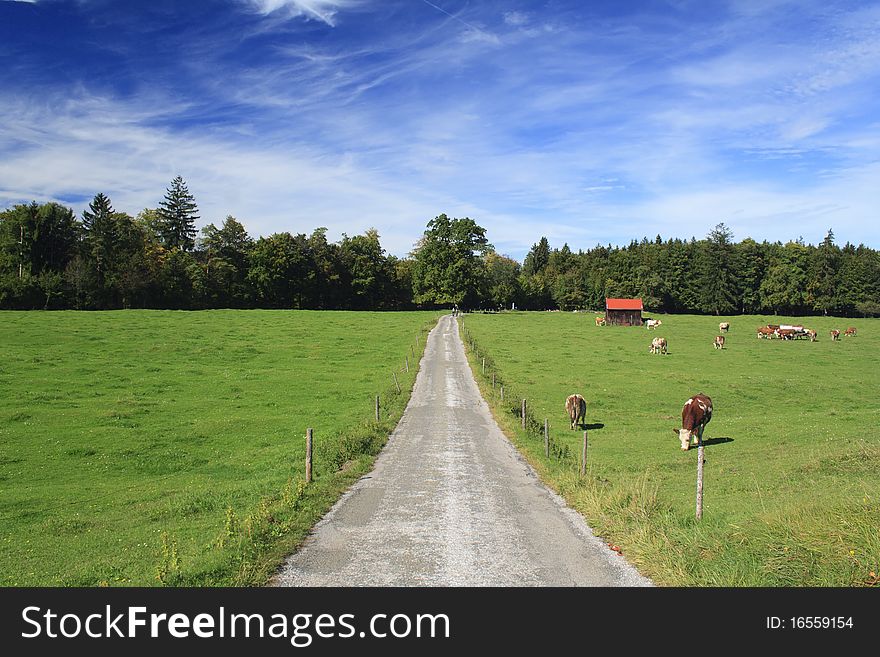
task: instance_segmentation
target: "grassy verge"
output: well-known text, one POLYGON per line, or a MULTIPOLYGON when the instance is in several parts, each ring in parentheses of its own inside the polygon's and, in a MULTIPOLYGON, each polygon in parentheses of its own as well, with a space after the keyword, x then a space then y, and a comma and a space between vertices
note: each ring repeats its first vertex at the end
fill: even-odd
POLYGON ((658 584, 708 586, 877 586, 880 569, 880 443, 876 429, 880 405, 873 392, 880 383, 878 322, 805 317, 802 322, 820 331, 819 343, 757 340, 753 329, 762 323, 786 323, 770 317, 733 317, 724 351, 712 349, 720 318, 689 316, 664 316, 662 329, 596 327, 589 315, 566 313, 510 313, 466 316, 462 330, 472 369, 500 425, 546 481, 584 514, 599 536, 620 547, 629 560, 658 584), (717 411, 707 430, 704 518, 694 519, 696 450, 681 452, 671 430, 679 425, 682 402, 701 390, 712 397, 717 411), (583 430, 570 431, 563 399, 575 391, 586 396, 589 445, 586 477, 579 474, 583 430), (858 337, 831 343, 828 330, 853 325, 859 329, 858 337), (651 338, 659 335, 669 339, 669 356, 648 354, 651 338), (543 420, 549 418, 551 457, 544 457, 543 420), (520 429, 520 402, 528 399, 528 429, 520 429))
POLYGON ((0 313, 0 582, 6 586, 181 585, 256 585, 262 583, 347 487, 369 469, 406 406, 427 332, 437 320, 437 313, 362 313, 287 311, 124 311, 87 313, 0 313), (314 483, 304 486, 305 428, 315 430, 314 483), (381 399, 381 421, 374 421, 375 395, 381 399))

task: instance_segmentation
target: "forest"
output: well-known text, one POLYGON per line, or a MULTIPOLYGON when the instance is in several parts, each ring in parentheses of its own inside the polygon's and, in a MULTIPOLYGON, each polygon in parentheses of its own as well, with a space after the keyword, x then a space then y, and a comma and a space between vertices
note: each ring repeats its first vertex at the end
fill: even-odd
POLYGON ((718 223, 701 239, 646 237, 623 246, 601 245, 575 250, 566 244, 552 248, 545 236, 537 239, 522 263, 497 252, 476 220, 439 215, 431 221, 407 258, 387 254, 375 229, 331 243, 321 226, 309 234, 282 232, 254 239, 237 218, 228 215, 219 226, 209 223, 197 233, 198 206, 180 175, 171 182, 159 207, 144 209, 135 216, 114 210, 110 198, 98 192, 80 218, 69 208, 55 202, 19 204, 0 212, 0 309, 80 309, 164 308, 169 309, 259 308, 387 310, 460 306, 467 309, 602 310, 605 297, 640 297, 649 311, 674 313, 880 316, 880 252, 864 245, 836 245, 831 228, 817 246, 798 238, 783 244, 745 238, 737 242, 725 223, 718 223))

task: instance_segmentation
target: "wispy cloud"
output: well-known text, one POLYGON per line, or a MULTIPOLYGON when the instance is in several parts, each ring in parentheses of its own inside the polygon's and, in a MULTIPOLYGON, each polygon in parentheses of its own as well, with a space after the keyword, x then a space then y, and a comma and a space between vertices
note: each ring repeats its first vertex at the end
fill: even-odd
POLYGON ((259 13, 266 15, 281 12, 288 16, 300 16, 321 21, 331 26, 335 26, 335 16, 341 10, 359 4, 359 0, 239 0, 259 13))
POLYGON ((560 0, 549 14, 543 4, 472 3, 461 0, 409 2, 234 2, 227 5, 246 13, 207 16, 197 11, 179 16, 183 37, 167 34, 159 17, 115 15, 112 31, 99 33, 89 20, 62 33, 89 37, 63 49, 75 57, 68 65, 13 38, 14 66, 0 76, 0 112, 0 203, 53 198, 74 199, 105 191, 119 208, 134 212, 158 202, 172 176, 182 174, 199 200, 205 222, 235 213, 254 234, 327 226, 338 235, 376 226, 392 253, 407 254, 429 219, 441 212, 478 219, 500 250, 519 258, 541 235, 576 248, 649 236, 703 236, 717 221, 725 221, 738 237, 820 240, 831 225, 839 239, 880 245, 879 207, 880 81, 880 12, 868 5, 853 7, 814 2, 670 4, 662 13, 646 2, 611 14, 598 5, 560 0), (106 73, 96 73, 107 52, 114 58, 106 73))

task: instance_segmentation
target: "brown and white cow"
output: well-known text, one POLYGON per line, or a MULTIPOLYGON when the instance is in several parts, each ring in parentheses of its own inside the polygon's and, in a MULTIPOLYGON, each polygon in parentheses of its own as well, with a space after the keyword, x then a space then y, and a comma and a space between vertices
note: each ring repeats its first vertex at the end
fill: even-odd
POLYGON ((725 332, 725 333, 729 331, 730 326, 729 322, 721 322, 719 325, 719 329, 721 332, 725 332))
POLYGON ((835 329, 830 331, 830 333, 832 341, 836 341, 840 339, 840 331, 835 329))
POLYGON ((650 349, 650 353, 654 354, 659 353, 664 354, 668 354, 668 344, 666 339, 661 337, 653 338, 650 349))
POLYGON ((768 326, 764 326, 757 329, 757 338, 763 338, 772 339, 776 334, 776 330, 768 326))
POLYGON ((647 319, 645 323, 646 327, 649 329, 655 329, 659 326, 663 324, 661 320, 647 319))
POLYGON ((691 444, 691 440, 695 438, 698 445, 702 445, 702 437, 705 426, 711 420, 713 409, 711 398, 700 392, 686 401, 682 410, 682 429, 673 429, 673 432, 678 434, 681 444, 681 449, 686 452, 691 444))
POLYGON ((817 331, 813 329, 806 329, 806 333, 809 338, 811 342, 813 342, 817 341, 817 331))
POLYGON ((606 323, 606 319, 603 317, 596 316, 595 319, 596 326, 604 326, 606 323))
POLYGON ((582 395, 578 394, 573 394, 566 399, 565 406, 567 412, 570 418, 570 428, 574 429, 578 424, 582 424, 584 420, 586 411, 586 402, 582 395))
POLYGON ((713 345, 715 349, 723 349, 725 342, 725 337, 721 335, 717 335, 714 339, 713 345))
POLYGON ((848 327, 844 332, 844 336, 856 336, 856 332, 857 332, 855 327, 848 327))

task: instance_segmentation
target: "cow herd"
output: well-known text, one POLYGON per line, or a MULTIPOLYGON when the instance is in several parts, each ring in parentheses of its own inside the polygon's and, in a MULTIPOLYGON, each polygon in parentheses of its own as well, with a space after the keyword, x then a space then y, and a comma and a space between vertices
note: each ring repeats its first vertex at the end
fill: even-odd
MULTIPOLYGON (((816 330, 805 327, 801 325, 765 325, 757 329, 757 337, 763 339, 778 339, 785 340, 808 339, 812 342, 818 341, 818 334, 816 330)), ((830 336, 832 341, 838 341, 841 335, 841 331, 837 329, 831 329, 830 336)), ((849 337, 856 336, 857 332, 856 327, 849 327, 844 331, 843 335, 849 337)))
MULTIPOLYGON (((668 355, 668 342, 666 338, 659 337, 652 339, 649 349, 650 354, 661 354, 668 355)), ((725 339, 725 335, 716 335, 713 341, 713 347, 716 349, 724 349, 725 339)), ((662 325, 662 320, 646 319, 645 324, 648 329, 656 329, 656 327, 662 325)), ((719 331, 726 334, 730 329, 730 322, 721 322, 719 325, 719 331)))
MULTIPOLYGON (((713 408, 711 399, 702 392, 688 399, 683 406, 681 428, 673 431, 679 435, 682 450, 688 450, 695 439, 697 445, 702 445, 702 434, 707 423, 711 420, 713 408)), ((768 325, 757 328, 757 337, 769 339, 776 338, 785 340, 808 339, 814 343, 817 339, 817 331, 798 325, 768 325)), ((570 419, 570 426, 573 430, 582 422, 586 412, 586 402, 581 394, 573 394, 566 399, 565 407, 570 419)), ((715 336, 712 347, 719 350, 724 349, 726 333, 730 330, 730 322, 720 322, 719 327, 720 334, 715 336)), ((668 354, 668 343, 666 338, 654 337, 649 348, 650 354, 668 354)), ((646 319, 645 326, 650 330, 662 325, 662 320, 646 319)), ((856 327, 849 327, 842 334, 848 337, 856 336, 856 327)), ((830 332, 832 341, 840 340, 841 331, 835 329, 830 332)), ((605 318, 596 317, 596 326, 605 326, 605 318)))

